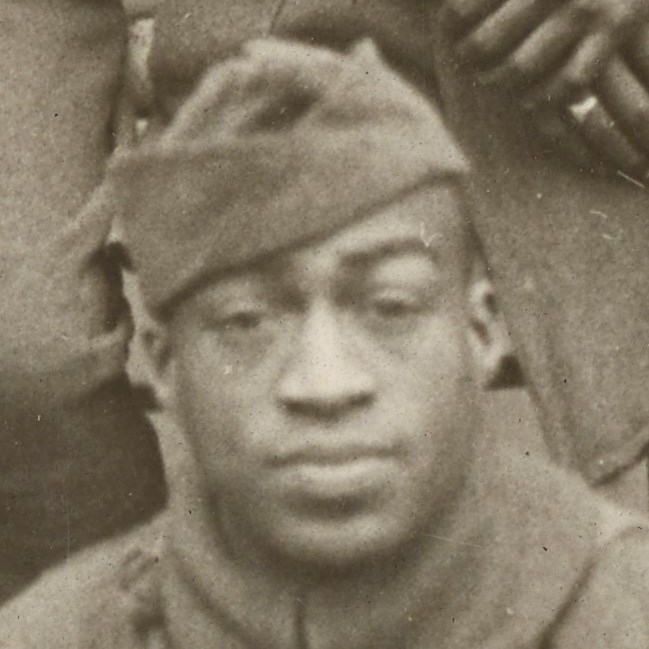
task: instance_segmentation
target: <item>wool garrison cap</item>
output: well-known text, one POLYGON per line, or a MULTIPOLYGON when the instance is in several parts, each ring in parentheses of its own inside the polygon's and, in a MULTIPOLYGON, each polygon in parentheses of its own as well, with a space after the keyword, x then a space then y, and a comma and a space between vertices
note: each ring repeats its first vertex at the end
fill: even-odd
POLYGON ((168 127, 135 150, 117 157, 108 173, 127 212, 124 216, 125 241, 139 275, 145 300, 152 311, 160 311, 208 278, 251 263, 280 250, 318 238, 393 201, 432 180, 457 176, 466 170, 465 160, 431 104, 383 63, 373 43, 364 40, 347 53, 274 39, 262 39, 246 43, 240 54, 210 68, 168 127))

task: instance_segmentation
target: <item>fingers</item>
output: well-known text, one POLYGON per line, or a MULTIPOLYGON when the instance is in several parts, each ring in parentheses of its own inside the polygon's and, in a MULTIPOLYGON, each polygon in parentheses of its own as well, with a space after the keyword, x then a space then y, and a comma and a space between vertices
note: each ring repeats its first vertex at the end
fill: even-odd
POLYGON ((649 93, 645 87, 634 74, 624 60, 616 56, 609 63, 597 81, 595 86, 598 94, 612 117, 636 148, 649 157, 649 93))
POLYGON ((638 78, 645 86, 649 86, 649 23, 642 26, 630 41, 626 45, 624 49, 625 58, 638 78))
POLYGON ((549 147, 548 153, 558 152, 566 156, 572 163, 581 168, 599 170, 601 158, 594 153, 581 136, 576 125, 558 111, 550 108, 545 110, 535 111, 532 118, 538 132, 549 147))
POLYGON ((459 33, 467 31, 500 7, 507 0, 446 0, 443 6, 444 13, 447 16, 450 27, 459 33))
POLYGON ((647 159, 626 136, 610 113, 601 101, 592 95, 592 102, 581 112, 573 107, 571 113, 580 135, 586 145, 617 171, 637 181, 643 181, 647 164, 647 159))
MULTIPOLYGON (((591 84, 618 45, 621 37, 630 30, 627 24, 633 14, 630 7, 635 0, 623 0, 624 9, 608 7, 609 0, 564 0, 560 2, 549 0, 505 0, 486 13, 473 28, 460 39, 456 52, 461 62, 480 71, 478 78, 485 85, 505 85, 516 88, 532 88, 528 98, 529 103, 545 100, 565 102, 591 84)), ((457 5, 457 11, 467 10, 472 17, 478 16, 478 8, 474 0, 447 0, 457 5)), ((638 58, 645 68, 649 68, 649 34, 645 33, 645 37, 638 47, 644 51, 638 58)), ((486 0, 481 6, 493 6, 492 0, 486 0)))
POLYGON ((610 33, 604 29, 591 30, 587 21, 574 19, 568 5, 554 13, 526 38, 499 68, 485 78, 487 83, 507 83, 520 86, 535 83, 544 88, 544 95, 557 95, 557 99, 563 98, 572 92, 588 85, 613 50, 615 43, 610 33))
POLYGON ((526 108, 534 107, 532 114, 538 131, 554 148, 559 147, 578 165, 604 168, 598 162, 605 161, 616 170, 644 182, 649 163, 649 89, 649 25, 643 27, 644 16, 649 12, 649 0, 445 0, 448 11, 464 29, 456 50, 460 60, 479 71, 477 78, 486 85, 503 85, 522 91, 521 99, 526 108), (584 89, 595 89, 588 102, 566 112, 565 107, 584 95, 584 89), (623 51, 626 61, 616 52, 622 37, 630 39, 623 51))
POLYGON ((538 133, 547 144, 547 154, 559 154, 577 167, 599 175, 614 173, 621 175, 631 182, 643 184, 647 162, 645 157, 635 150, 622 133, 612 122, 611 117, 595 97, 591 95, 584 103, 584 108, 582 112, 577 111, 575 115, 562 113, 554 108, 533 111, 530 116, 538 133))
POLYGON ((538 24, 547 15, 549 7, 547 0, 508 0, 489 15, 485 17, 475 29, 461 40, 457 48, 457 54, 462 61, 469 65, 477 67, 485 67, 490 64, 499 61, 515 48, 538 24))
POLYGON ((575 95, 589 85, 598 74, 614 50, 615 44, 609 33, 604 31, 600 31, 591 34, 584 39, 578 46, 559 75, 553 93, 558 99, 563 100, 575 95))
POLYGON ((523 101, 527 106, 541 105, 545 103, 550 103, 556 105, 564 105, 581 96, 586 88, 590 87, 610 55, 613 45, 607 34, 599 32, 589 36, 582 41, 559 70, 551 73, 548 78, 544 79, 525 92, 523 101))

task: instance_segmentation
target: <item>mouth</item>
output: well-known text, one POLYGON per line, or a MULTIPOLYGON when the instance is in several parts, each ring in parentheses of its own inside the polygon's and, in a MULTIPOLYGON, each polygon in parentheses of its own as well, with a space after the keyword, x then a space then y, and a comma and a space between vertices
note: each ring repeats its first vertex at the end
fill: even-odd
POLYGON ((394 467, 395 455, 393 449, 361 446, 324 447, 320 446, 304 448, 275 458, 273 463, 288 491, 305 504, 318 502, 322 503, 358 499, 365 500, 382 488, 387 476, 394 467))
POLYGON ((275 467, 291 467, 303 465, 317 467, 336 467, 350 465, 365 461, 385 459, 394 457, 394 449, 386 447, 375 447, 364 445, 353 445, 317 446, 313 445, 276 455, 272 458, 270 463, 275 467))

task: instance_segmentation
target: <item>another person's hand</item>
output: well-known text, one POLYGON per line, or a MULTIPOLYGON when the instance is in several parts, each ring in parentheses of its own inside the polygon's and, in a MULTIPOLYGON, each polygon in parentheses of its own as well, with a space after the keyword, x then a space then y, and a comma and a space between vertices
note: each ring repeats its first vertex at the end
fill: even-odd
POLYGON ((445 0, 445 10, 453 30, 457 36, 457 52, 461 61, 477 71, 484 83, 506 84, 521 90, 530 104, 550 101, 559 104, 572 100, 591 84, 620 44, 631 38, 636 30, 649 23, 649 0, 445 0))
POLYGON ((624 55, 615 55, 608 63, 589 90, 585 90, 580 98, 562 109, 549 103, 535 107, 530 114, 540 133, 550 140, 581 166, 611 171, 637 184, 645 185, 649 179, 649 26, 643 28, 623 50, 624 55))

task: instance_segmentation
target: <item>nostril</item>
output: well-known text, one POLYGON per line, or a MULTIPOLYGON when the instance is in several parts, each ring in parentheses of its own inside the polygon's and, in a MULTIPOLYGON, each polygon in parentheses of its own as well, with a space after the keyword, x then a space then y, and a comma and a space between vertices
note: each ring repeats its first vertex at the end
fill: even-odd
POLYGON ((350 406, 362 406, 371 404, 373 394, 368 392, 366 393, 360 393, 350 398, 350 406))

